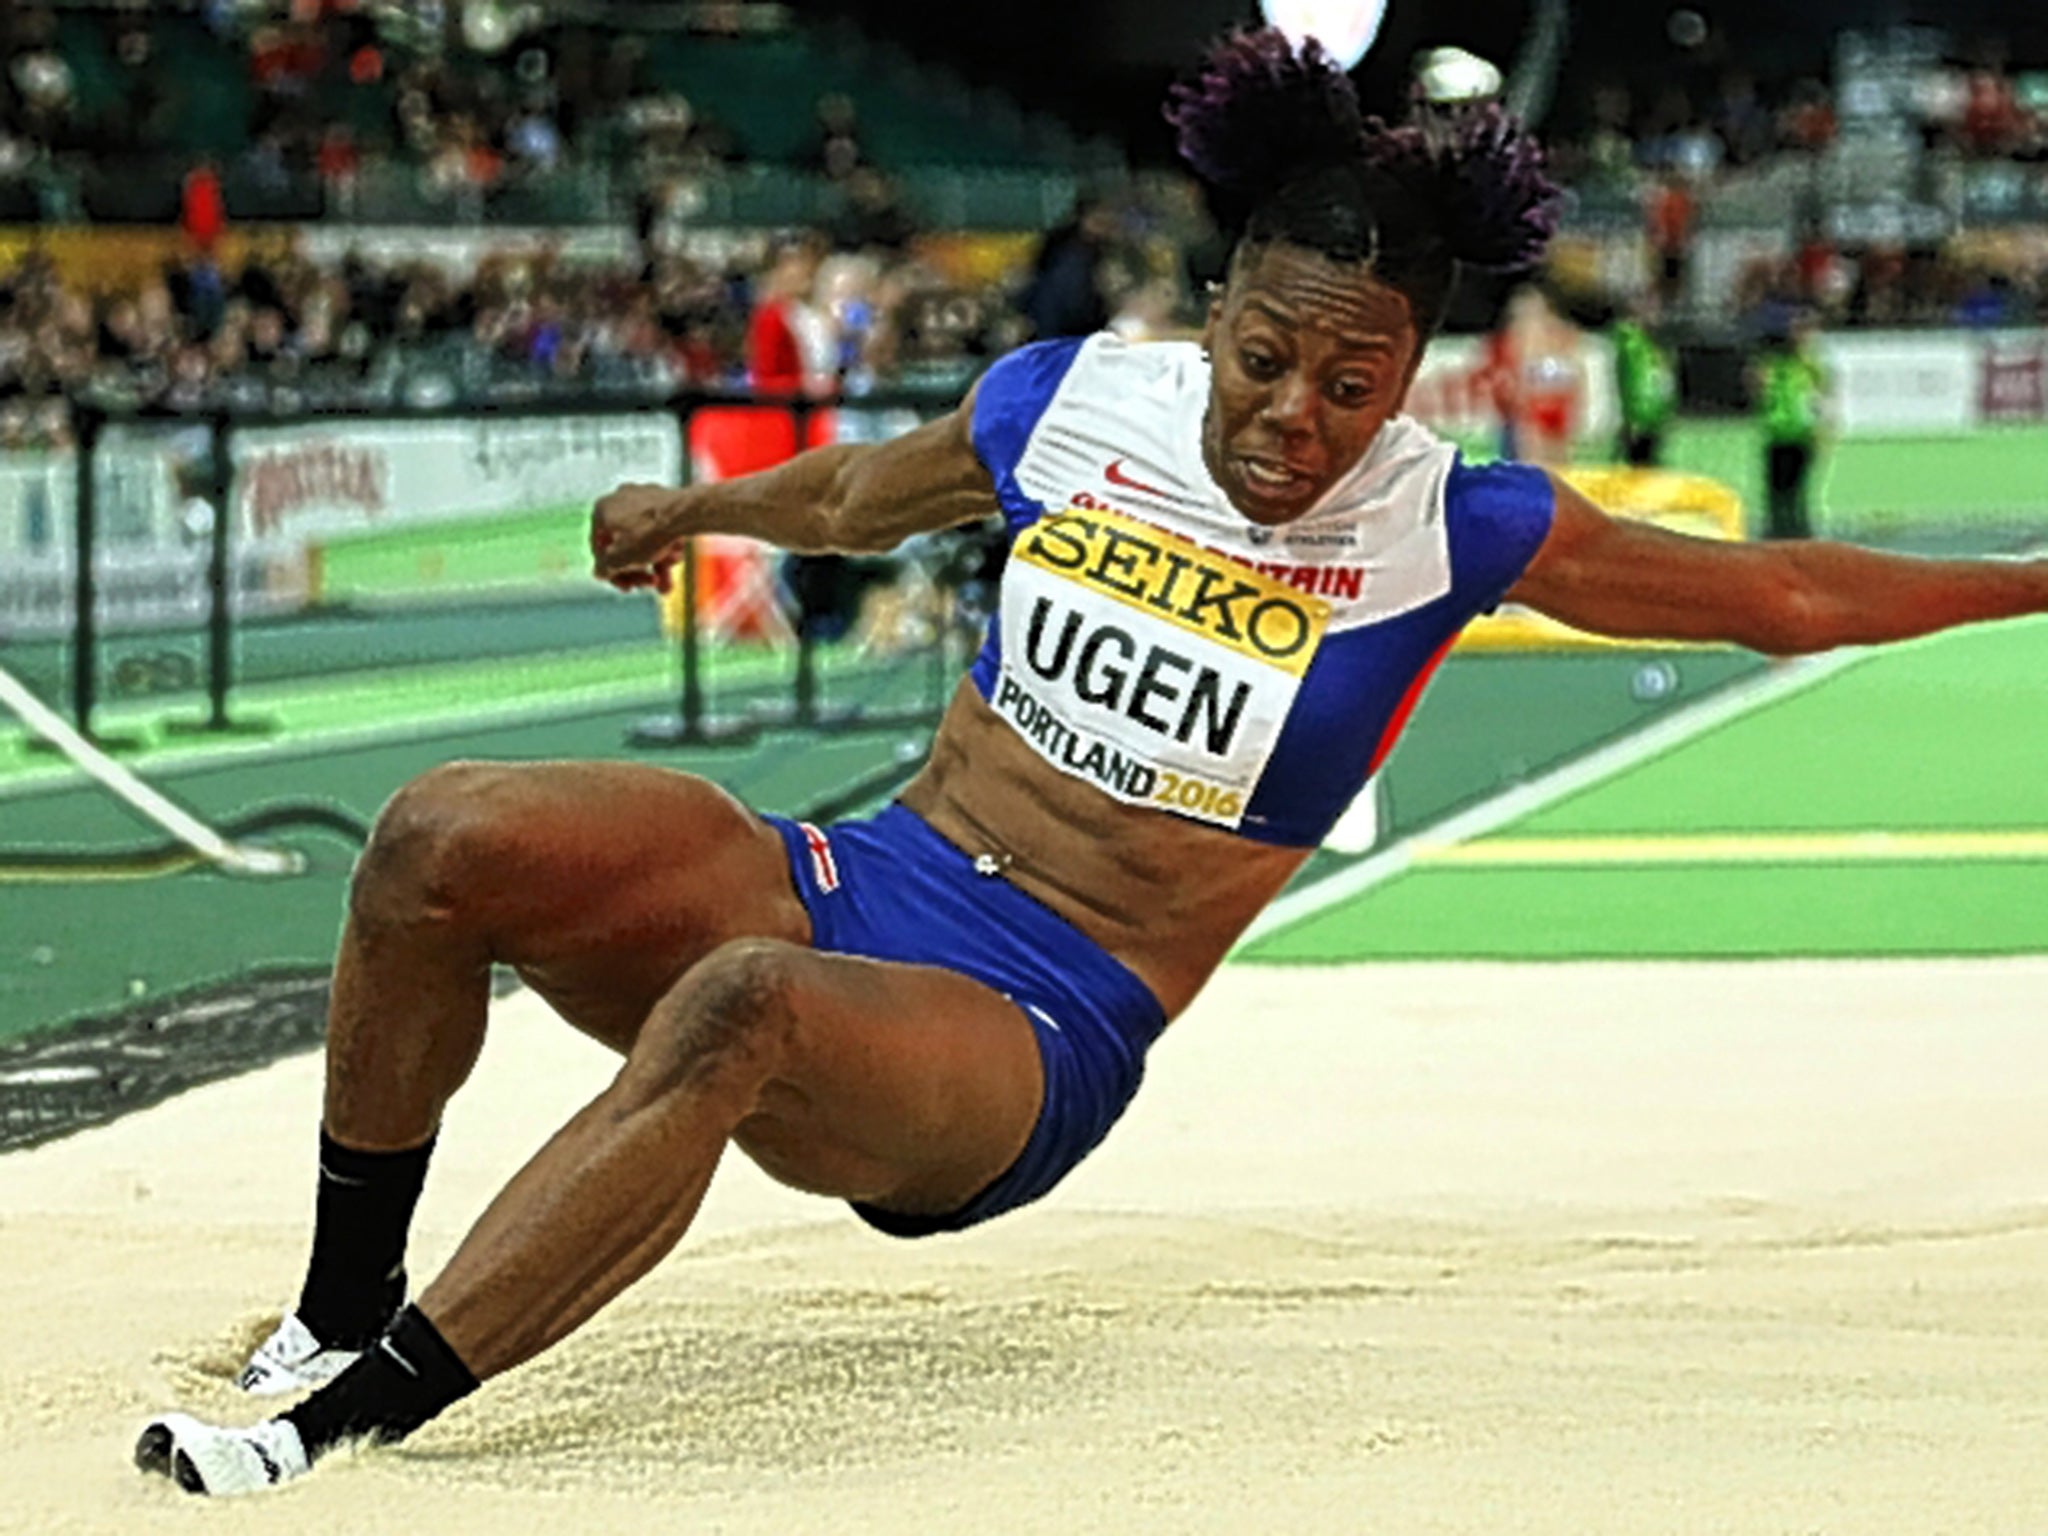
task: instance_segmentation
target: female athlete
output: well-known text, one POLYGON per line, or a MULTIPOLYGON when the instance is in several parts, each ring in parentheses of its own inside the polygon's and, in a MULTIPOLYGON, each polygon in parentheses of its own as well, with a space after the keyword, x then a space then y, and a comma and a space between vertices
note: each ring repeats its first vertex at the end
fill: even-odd
POLYGON ((822 447, 771 471, 701 489, 625 486, 597 503, 590 535, 597 575, 622 586, 665 583, 680 540, 706 532, 753 535, 794 551, 868 552, 1001 510, 1013 539, 999 615, 916 780, 875 819, 817 828, 755 814, 704 780, 627 763, 444 766, 407 786, 387 806, 357 870, 333 986, 315 1238, 300 1302, 244 1373, 253 1393, 324 1385, 284 1415, 238 1430, 168 1414, 146 1428, 136 1459, 197 1493, 237 1493, 286 1482, 349 1437, 395 1438, 570 1333, 675 1247, 729 1143, 787 1184, 840 1199, 885 1233, 964 1229, 1040 1197, 1104 1137, 1137 1088, 1147 1048, 1304 860, 1381 760, 1434 664, 1468 619, 1508 599, 1605 635, 1731 641, 1778 654, 1881 641, 2048 608, 2048 565, 1914 560, 1836 546, 1707 543, 1606 516, 1538 468, 1472 466, 1400 411, 1459 264, 1520 269, 1541 255, 1556 202, 1533 142, 1492 109, 1394 129, 1362 119, 1346 79, 1319 50, 1265 32, 1230 38, 1169 104, 1188 160, 1251 213, 1200 343, 1131 345, 1107 335, 1028 346, 996 363, 957 412, 884 445, 822 447), (480 1050, 493 963, 511 966, 565 1018, 623 1054, 620 1074, 512 1179, 415 1304, 405 1305, 404 1238, 442 1113, 480 1050))

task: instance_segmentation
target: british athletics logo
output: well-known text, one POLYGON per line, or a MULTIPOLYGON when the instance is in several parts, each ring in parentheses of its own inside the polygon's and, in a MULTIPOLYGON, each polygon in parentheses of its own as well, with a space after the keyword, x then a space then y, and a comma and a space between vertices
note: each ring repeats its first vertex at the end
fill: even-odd
POLYGON ((839 889, 840 882, 835 859, 828 839, 820 828, 810 823, 797 823, 811 858, 814 883, 822 893, 828 894, 839 889))

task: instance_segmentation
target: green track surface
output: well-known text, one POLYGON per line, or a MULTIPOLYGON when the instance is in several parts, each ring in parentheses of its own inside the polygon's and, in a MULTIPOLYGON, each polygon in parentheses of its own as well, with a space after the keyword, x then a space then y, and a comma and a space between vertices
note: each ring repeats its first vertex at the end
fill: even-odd
MULTIPOLYGON (((150 880, 0 883, 0 1041, 82 1014, 108 1011, 140 995, 170 992, 272 965, 330 964, 353 850, 345 840, 317 832, 282 836, 312 859, 312 871, 297 878, 262 881, 197 871, 150 880)), ((635 756, 620 746, 628 729, 651 712, 645 705, 524 724, 417 735, 395 742, 274 747, 242 761, 189 766, 161 765, 154 780, 204 819, 217 821, 282 801, 311 801, 367 819, 409 778, 453 757, 505 760, 635 756)), ((703 774, 765 811, 796 811, 889 764, 902 731, 824 737, 772 733, 752 748, 643 753, 642 760, 703 774)), ((71 785, 0 798, 4 849, 114 850, 159 842, 162 833, 132 817, 119 802, 73 779, 71 785)))
MULTIPOLYGON (((493 725, 518 712, 563 712, 632 705, 643 715, 675 709, 680 688, 678 663, 672 648, 645 640, 559 654, 356 671, 343 669, 320 678, 237 688, 230 718, 262 726, 252 734, 175 731, 170 727, 204 718, 203 703, 195 694, 132 700, 104 709, 95 720, 101 733, 128 738, 142 750, 124 752, 124 761, 142 771, 194 758, 267 752, 271 747, 322 736, 407 729, 440 732, 469 725, 493 725)), ((706 651, 699 678, 714 710, 731 698, 758 700, 786 691, 790 657, 756 647, 706 651)), ((861 706, 901 700, 907 687, 929 702, 933 681, 918 667, 901 672, 842 653, 825 651, 817 668, 826 699, 861 706)), ((11 724, 0 726, 0 795, 73 777, 70 768, 30 746, 26 733, 11 724)))
MULTIPOLYGON (((622 744, 627 728, 666 701, 670 661, 658 647, 629 651, 372 674, 245 691, 243 707, 280 724, 279 735, 226 745, 203 737, 167 737, 137 760, 153 781, 211 821, 283 800, 311 800, 367 818, 407 778, 449 758, 631 757, 622 744), (510 709, 549 717, 492 722, 477 714, 510 709)), ((293 842, 316 857, 313 875, 264 883, 200 872, 141 882, 0 883, 0 1038, 122 1004, 136 979, 152 994, 181 989, 264 965, 328 963, 335 938, 350 848, 322 833, 293 842)), ((1400 828, 1421 825, 1616 735, 1757 665, 1732 651, 1646 657, 1616 652, 1545 656, 1478 655, 1452 658, 1387 769, 1390 819, 1400 828), (1671 690, 1645 702, 1631 688, 1644 663, 1678 666, 1671 690)), ((647 759, 705 774, 764 810, 797 810, 883 766, 910 732, 834 737, 779 735, 750 750, 665 753, 647 759)), ((29 849, 108 850, 154 841, 158 835, 66 767, 19 755, 0 758, 0 853, 29 849)), ((922 662, 877 672, 840 664, 825 671, 827 700, 884 705, 930 701, 934 684, 922 662)), ((715 663, 716 696, 734 705, 783 695, 787 659, 727 652, 715 663)))
MULTIPOLYGON (((111 688, 124 660, 177 653, 192 679, 204 671, 198 630, 106 637, 101 729, 140 734, 146 749, 128 759, 208 819, 308 798, 367 818, 407 778, 448 758, 621 757, 629 725, 675 708, 677 665, 649 602, 590 592, 582 574, 582 509, 550 509, 514 519, 353 539, 330 547, 324 572, 331 607, 237 631, 233 712, 271 734, 222 738, 166 732, 167 719, 200 715, 199 688, 117 698, 111 688)), ((2035 624, 1958 635, 1881 656, 1503 831, 1502 837, 1717 831, 1936 830, 2048 826, 2048 724, 2039 680, 2048 674, 2048 628, 2035 624)), ((1251 948, 1254 960, 1331 962, 1373 957, 1974 953, 2048 949, 2048 866, 2038 863, 1424 869, 1294 925, 1251 948)), ((0 1039, 122 1005, 137 981, 152 996, 270 965, 329 962, 350 851, 340 840, 309 834, 310 876, 262 883, 199 872, 143 882, 0 884, 0 1039)), ((1762 665, 1741 652, 1460 654, 1445 667, 1382 777, 1388 835, 1405 835, 1635 730, 1762 665)), ((2048 530, 2048 431, 2016 429, 1962 439, 1841 444, 1826 461, 1821 524, 1834 532, 1934 548, 2008 545, 2048 530)), ((158 835, 0 727, 0 850, 128 848, 158 835)), ((904 732, 829 738, 780 734, 745 752, 671 753, 648 758, 711 775, 763 809, 799 809, 888 762, 904 732)), ((1732 482, 1756 507, 1761 451, 1747 423, 1687 423, 1673 434, 1669 462, 1732 482)), ((761 651, 706 649, 706 690, 715 709, 786 694, 788 659, 761 651)), ((825 657, 826 697, 874 703, 930 701, 934 685, 923 663, 888 669, 825 657)), ((0 661, 56 703, 68 698, 66 648, 55 642, 0 644, 0 661)), ((1319 853, 1303 874, 1311 882, 1349 861, 1319 853)))
MULTIPOLYGON (((2035 620, 1953 634, 1869 658, 1825 683, 1740 719, 1499 831, 1497 839, 1660 833, 2048 829, 2048 717, 2040 679, 2048 675, 2048 622, 2035 620)), ((1791 955, 1974 954, 2048 951, 2048 861, 1802 863, 1775 864, 1421 868, 1291 925, 1247 948, 1254 961, 1331 963, 1372 958, 1762 957, 1791 955)))
MULTIPOLYGON (((1835 441, 1823 447, 1811 484, 1815 532, 1824 536, 1938 552, 1964 552, 2048 541, 2048 428, 2020 425, 1982 429, 1968 436, 1867 437, 1835 441)), ((1765 503, 1764 446, 1756 425, 1744 418, 1686 418, 1675 424, 1665 441, 1664 468, 1704 475, 1726 484, 1739 493, 1753 531, 1761 527, 1765 503)), ((1461 442, 1470 457, 1485 461, 1497 452, 1495 443, 1474 439, 1461 442)), ((1586 463, 1604 462, 1606 445, 1585 445, 1580 457, 1586 463)))
POLYGON ((526 590, 538 585, 589 586, 590 559, 588 547, 589 508, 580 504, 500 517, 468 519, 333 540, 324 545, 322 557, 322 595, 326 601, 436 593, 457 582, 467 591, 526 590))
MULTIPOLYGON (((2048 428, 2018 426, 1984 429, 1970 436, 1849 439, 1825 447, 1815 468, 1812 489, 1816 532, 1825 536, 1934 548, 1971 548, 2048 536, 2048 428)), ((1665 467, 1706 475, 1732 486, 1740 495, 1754 527, 1759 526, 1766 499, 1762 441, 1748 421, 1687 420, 1676 425, 1666 445, 1665 467)))
POLYGON ((1536 836, 1642 831, 1919 830, 1982 829, 2048 825, 2048 621, 2036 619, 1952 634, 1872 656, 1811 691, 1733 722, 1719 731, 1516 825, 1514 833, 1536 836))
MULTIPOLYGON (((325 606, 281 619, 244 623, 235 628, 231 672, 237 688, 306 680, 326 680, 349 674, 465 663, 496 667, 530 658, 544 659, 597 649, 635 647, 652 663, 665 654, 652 601, 581 590, 573 595, 481 598, 466 592, 443 595, 440 603, 411 602, 325 606)), ((98 678, 101 706, 115 709, 134 702, 161 704, 201 697, 208 659, 207 634, 198 626, 108 634, 100 642, 98 678), (185 679, 181 685, 138 691, 123 683, 124 662, 177 661, 185 679)), ((71 664, 69 640, 40 639, 0 645, 0 663, 49 700, 70 700, 71 664)))
POLYGON ((1930 956, 2048 952, 2048 863, 1963 865, 1932 864, 1563 870, 1446 869, 1408 875, 1333 911, 1297 923, 1246 950, 1239 958, 1260 963, 1336 964, 1366 960, 1479 959, 1523 960, 1930 956))
MULTIPOLYGON (((1758 657, 1738 651, 1638 652, 1618 650, 1549 653, 1479 652, 1452 656, 1428 691, 1381 775, 1383 837, 1404 835, 1633 731, 1764 665, 1758 657), (1641 698, 1639 682, 1648 667, 1662 691, 1641 698)), ((1320 851, 1301 872, 1301 881, 1312 881, 1351 861, 1320 851)))

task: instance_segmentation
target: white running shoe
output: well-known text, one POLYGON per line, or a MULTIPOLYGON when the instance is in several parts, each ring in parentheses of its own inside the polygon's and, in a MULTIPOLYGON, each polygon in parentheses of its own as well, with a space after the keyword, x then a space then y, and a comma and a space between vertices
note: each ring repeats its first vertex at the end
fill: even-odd
POLYGON ((288 1420, 274 1419, 246 1428, 224 1428, 207 1425, 187 1415, 171 1413, 149 1422, 137 1444, 133 1460, 142 1471, 172 1478, 186 1493, 221 1496, 258 1492, 304 1476, 311 1466, 297 1428, 288 1420))
POLYGON ((245 1394, 271 1396, 309 1389, 327 1383, 361 1356, 362 1350, 326 1347, 293 1312, 287 1312, 269 1338, 256 1349, 237 1377, 237 1385, 245 1394))

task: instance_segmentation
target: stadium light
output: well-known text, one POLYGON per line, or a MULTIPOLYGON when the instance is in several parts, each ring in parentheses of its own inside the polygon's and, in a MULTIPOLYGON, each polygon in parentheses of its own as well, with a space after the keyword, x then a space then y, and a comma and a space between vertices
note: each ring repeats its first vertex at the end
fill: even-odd
POLYGON ((1425 99, 1438 105, 1483 100, 1499 94, 1503 84, 1502 72, 1490 62, 1461 48, 1441 47, 1429 51, 1418 64, 1417 78, 1425 99))
POLYGON ((488 55, 500 53, 541 18, 541 8, 536 5, 509 5, 497 0, 467 0, 462 9, 460 20, 464 45, 475 52, 488 55))
POLYGON ((1317 39, 1343 69, 1349 70, 1365 55, 1376 38, 1385 15, 1387 0, 1261 0, 1264 17, 1297 44, 1309 36, 1317 39))

